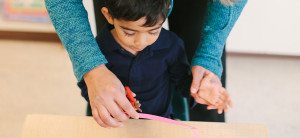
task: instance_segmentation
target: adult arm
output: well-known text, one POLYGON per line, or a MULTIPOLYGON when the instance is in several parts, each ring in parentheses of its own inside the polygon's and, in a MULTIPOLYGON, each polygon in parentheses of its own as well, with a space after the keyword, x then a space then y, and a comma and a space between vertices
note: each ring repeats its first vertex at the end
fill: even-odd
MULTIPOLYGON (((196 92, 200 96, 193 96, 199 103, 208 104, 209 102, 201 98, 201 94, 200 89, 207 89, 205 85, 200 86, 201 81, 205 75, 213 73, 215 75, 209 75, 210 77, 209 79, 205 79, 211 81, 215 87, 216 90, 221 89, 221 85, 220 80, 223 69, 221 59, 223 49, 227 38, 234 25, 241 13, 244 7, 248 0, 238 0, 232 5, 224 5, 219 2, 221 1, 214 1, 212 0, 208 2, 208 6, 203 28, 202 29, 200 42, 198 47, 192 60, 192 70, 193 80, 191 86, 191 94, 195 95, 196 92)), ((216 94, 219 91, 215 91, 216 94)))
POLYGON ((84 74, 98 66, 102 64, 108 63, 104 56, 99 49, 96 41, 91 31, 87 13, 83 5, 82 0, 44 0, 50 17, 57 33, 67 51, 72 62, 75 75, 78 81, 82 79, 84 74))
POLYGON ((107 69, 104 64, 108 62, 107 61, 99 49, 90 28, 87 13, 83 5, 82 0, 44 0, 50 17, 58 35, 67 51, 72 62, 74 72, 78 81, 85 79, 87 85, 93 117, 94 117, 98 124, 104 127, 116 127, 121 125, 121 122, 125 121, 129 118, 123 111, 123 110, 131 117, 138 118, 138 114, 133 108, 125 96, 124 88, 121 83, 115 75, 107 69))
POLYGON ((194 57, 192 61, 192 66, 197 66, 195 65, 201 66, 208 70, 212 72, 220 78, 223 70, 221 59, 223 49, 227 38, 234 25, 241 13, 247 1, 248 0, 238 0, 232 5, 222 5, 219 1, 215 1, 212 0, 208 2, 208 7, 201 34, 201 39, 198 47, 196 50, 194 57))

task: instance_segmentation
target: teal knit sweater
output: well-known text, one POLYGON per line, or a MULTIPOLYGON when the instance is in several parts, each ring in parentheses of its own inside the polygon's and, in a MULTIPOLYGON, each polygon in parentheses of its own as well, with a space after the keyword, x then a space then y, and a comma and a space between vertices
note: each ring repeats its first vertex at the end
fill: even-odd
MULTIPOLYGON (((89 25, 87 13, 83 5, 82 0, 45 0, 46 7, 53 24, 64 46, 68 52, 72 63, 75 75, 78 81, 82 79, 84 74, 96 67, 102 64, 106 64, 107 61, 99 49, 95 39, 94 38, 89 25)), ((195 55, 192 61, 192 65, 199 65, 211 71, 220 77, 223 69, 221 61, 221 57, 225 42, 231 30, 234 25, 247 1, 248 0, 239 0, 232 6, 225 6, 216 0, 211 0, 208 5, 208 12, 206 16, 204 26, 202 32, 199 32, 199 37, 201 33, 201 42, 196 50, 195 55)))

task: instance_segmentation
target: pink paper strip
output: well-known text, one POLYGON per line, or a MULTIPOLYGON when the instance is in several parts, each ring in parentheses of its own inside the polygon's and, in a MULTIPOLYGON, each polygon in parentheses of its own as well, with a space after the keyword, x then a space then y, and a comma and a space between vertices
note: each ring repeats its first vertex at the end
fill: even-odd
POLYGON ((186 127, 190 129, 192 129, 194 136, 194 138, 200 138, 199 135, 198 130, 197 128, 190 125, 185 124, 179 121, 174 120, 158 116, 148 114, 140 113, 139 112, 139 117, 142 118, 147 119, 154 120, 167 123, 180 126, 186 127))

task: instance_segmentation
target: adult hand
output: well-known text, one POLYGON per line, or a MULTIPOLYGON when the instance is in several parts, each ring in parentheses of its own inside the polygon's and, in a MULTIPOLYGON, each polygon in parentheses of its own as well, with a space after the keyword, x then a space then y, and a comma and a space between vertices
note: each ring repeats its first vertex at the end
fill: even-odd
POLYGON ((222 87, 221 83, 218 78, 217 76, 212 73, 210 73, 204 77, 201 82, 199 90, 201 92, 197 95, 200 97, 204 99, 210 103, 211 105, 208 104, 207 108, 208 110, 213 109, 217 109, 217 110, 220 115, 223 111, 226 112, 227 112, 230 107, 232 107, 232 103, 229 94, 226 89, 222 87))
POLYGON ((192 69, 193 80, 191 86, 191 94, 197 103, 208 105, 207 110, 214 109, 218 109, 218 113, 220 114, 224 111, 226 112, 232 105, 232 103, 229 95, 225 88, 223 88, 220 79, 214 74, 208 70, 200 66, 194 66, 192 69))
POLYGON ((216 104, 218 101, 221 94, 220 95, 221 88, 222 90, 222 85, 218 77, 214 74, 208 70, 200 66, 193 66, 192 69, 192 74, 193 78, 190 90, 191 91, 191 95, 194 97, 195 101, 201 104, 212 105, 216 105, 216 104))
POLYGON ((129 117, 135 118, 139 118, 138 114, 131 105, 127 98, 126 99, 124 87, 120 81, 111 71, 107 69, 105 65, 101 65, 85 74, 84 79, 86 83, 88 90, 89 99, 92 111, 93 117, 100 126, 105 127, 118 127, 124 125, 121 123, 129 119, 129 117))

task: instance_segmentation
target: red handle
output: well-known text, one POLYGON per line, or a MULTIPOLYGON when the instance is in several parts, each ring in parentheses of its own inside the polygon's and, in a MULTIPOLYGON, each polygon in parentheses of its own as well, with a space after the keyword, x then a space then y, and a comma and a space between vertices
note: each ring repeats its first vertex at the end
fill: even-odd
POLYGON ((126 96, 129 100, 133 107, 135 107, 135 104, 136 100, 133 96, 133 92, 131 90, 128 86, 125 86, 126 96))

